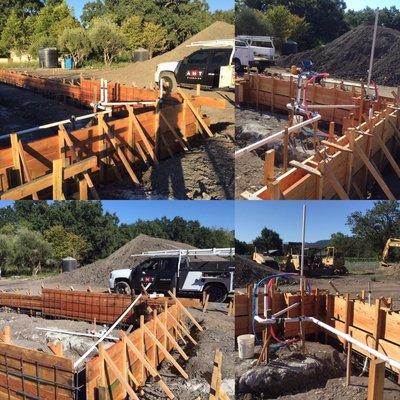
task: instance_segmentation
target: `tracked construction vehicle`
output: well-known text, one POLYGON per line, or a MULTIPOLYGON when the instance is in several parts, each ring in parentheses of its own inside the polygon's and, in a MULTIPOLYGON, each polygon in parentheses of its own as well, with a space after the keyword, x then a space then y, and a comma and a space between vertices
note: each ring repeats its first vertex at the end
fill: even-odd
POLYGON ((387 241, 383 251, 381 261, 380 263, 381 267, 390 267, 390 263, 389 265, 387 262, 389 256, 389 253, 391 248, 400 248, 400 239, 398 238, 389 238, 387 241))

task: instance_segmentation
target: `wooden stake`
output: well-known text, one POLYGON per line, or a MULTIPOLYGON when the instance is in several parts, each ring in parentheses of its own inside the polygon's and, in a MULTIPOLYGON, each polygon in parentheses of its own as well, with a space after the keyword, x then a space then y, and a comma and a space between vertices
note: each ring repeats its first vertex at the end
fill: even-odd
POLYGON ((168 291, 169 296, 175 300, 175 302, 179 307, 187 316, 200 331, 202 331, 204 330, 201 326, 196 320, 190 313, 182 304, 177 298, 171 291, 168 291))
POLYGON ((385 362, 381 360, 373 359, 370 363, 369 371, 368 386, 368 395, 367 400, 384 400, 384 391, 385 369, 385 362))
MULTIPOLYGON (((347 344, 347 350, 346 369, 346 385, 349 386, 350 386, 351 382, 352 368, 351 359, 352 348, 352 344, 353 343, 349 342, 347 344)), ((352 332, 349 332, 349 335, 352 336, 352 332)))

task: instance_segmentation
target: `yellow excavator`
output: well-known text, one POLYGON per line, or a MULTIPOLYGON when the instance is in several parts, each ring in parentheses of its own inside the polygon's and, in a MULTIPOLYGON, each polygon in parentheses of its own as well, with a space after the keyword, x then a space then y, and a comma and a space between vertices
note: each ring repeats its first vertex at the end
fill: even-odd
POLYGON ((400 239, 398 238, 389 238, 387 241, 383 251, 381 261, 380 263, 381 267, 390 267, 390 264, 387 263, 387 259, 389 255, 389 250, 392 248, 400 248, 400 239))

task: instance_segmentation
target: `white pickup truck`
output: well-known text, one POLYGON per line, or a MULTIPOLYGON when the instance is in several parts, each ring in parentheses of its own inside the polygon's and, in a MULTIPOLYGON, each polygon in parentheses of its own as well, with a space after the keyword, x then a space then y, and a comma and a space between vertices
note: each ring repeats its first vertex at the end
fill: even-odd
POLYGON ((194 42, 187 46, 200 48, 180 61, 165 62, 158 64, 155 73, 155 81, 158 86, 163 80, 163 86, 169 91, 174 90, 178 85, 191 87, 199 84, 205 88, 234 88, 234 71, 239 65, 246 66, 250 65, 254 59, 254 54, 245 41, 230 39, 216 40, 194 42))

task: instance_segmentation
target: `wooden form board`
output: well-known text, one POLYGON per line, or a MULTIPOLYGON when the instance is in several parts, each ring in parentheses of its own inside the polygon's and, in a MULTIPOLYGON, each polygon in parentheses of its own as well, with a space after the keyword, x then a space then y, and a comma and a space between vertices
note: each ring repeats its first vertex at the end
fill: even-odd
POLYGON ((30 398, 49 400, 75 400, 74 375, 74 371, 72 359, 49 354, 6 343, 0 343, 0 398, 5 399, 19 399, 23 400, 30 398))
MULTIPOLYGON (((132 299, 128 296, 115 294, 87 292, 65 291, 53 289, 43 289, 42 293, 43 303, 42 313, 48 316, 52 316, 64 318, 69 318, 78 320, 91 321, 95 320, 99 323, 111 324, 125 311, 132 302, 132 299)), ((135 310, 132 310, 125 319, 125 321, 133 316, 135 310)))
MULTIPOLYGON (((105 372, 103 371, 104 361, 101 356, 96 356, 86 363, 86 390, 87 400, 97 400, 98 387, 105 387, 105 400, 120 400, 124 399, 126 394, 123 386, 113 371, 107 366, 105 372)), ((140 386, 141 386, 147 381, 147 372, 143 370, 143 365, 139 359, 123 341, 119 341, 105 350, 124 378, 127 378, 128 369, 140 386)), ((142 355, 146 355, 152 366, 156 368, 165 358, 165 356, 156 345, 145 329, 139 328, 127 336, 135 347, 141 351, 142 355)), ((183 316, 181 310, 176 304, 168 308, 167 314, 161 313, 157 317, 164 325, 175 339, 178 327, 176 322, 182 321, 183 316)), ((172 342, 158 325, 153 318, 144 325, 154 334, 160 342, 166 344, 167 351, 171 351, 174 347, 172 342)))
MULTIPOLYGON (((66 318, 91 322, 95 320, 98 323, 111 324, 121 315, 132 302, 131 296, 117 294, 82 291, 69 291, 57 289, 52 289, 42 288, 42 295, 31 295, 15 293, 4 293, 0 292, 0 307, 8 307, 16 309, 23 309, 40 312, 45 315, 60 318, 66 318)), ((155 308, 163 307, 166 301, 170 306, 175 301, 169 297, 150 298, 144 295, 138 305, 144 308, 148 306, 155 308)), ((186 307, 200 307, 200 299, 182 298, 178 300, 186 307)), ((134 315, 135 309, 125 317, 125 321, 134 315)))
MULTIPOLYGON (((115 180, 115 176, 111 169, 112 160, 121 166, 121 156, 116 152, 121 150, 110 145, 103 129, 96 125, 89 128, 80 129, 69 133, 70 138, 73 143, 75 154, 69 147, 61 146, 57 135, 34 140, 21 142, 24 159, 24 165, 29 172, 29 182, 25 181, 22 186, 20 181, 16 183, 9 177, 16 174, 9 174, 19 168, 15 164, 15 158, 12 146, 0 149, 0 199, 10 199, 15 200, 31 196, 35 193, 52 186, 53 182, 51 177, 54 171, 53 162, 62 159, 64 167, 64 181, 68 176, 73 177, 83 172, 91 172, 96 174, 96 179, 106 181, 115 180), (105 176, 99 176, 99 170, 106 168, 110 172, 105 176), (77 162, 76 155, 82 160, 77 162), (92 157, 97 157, 93 161, 92 157)), ((157 112, 155 110, 135 114, 141 128, 141 133, 137 127, 130 125, 131 116, 110 121, 108 125, 127 159, 133 159, 131 164, 135 169, 148 159, 143 160, 143 148, 150 147, 151 151, 155 152, 159 135, 163 135, 163 142, 165 146, 158 146, 161 157, 168 157, 171 151, 178 152, 182 147, 164 123, 156 127, 156 120, 157 112)), ((185 112, 186 105, 181 104, 166 106, 163 110, 163 114, 169 121, 172 126, 176 126, 181 132, 185 132, 186 138, 190 138, 198 134, 195 116, 189 112, 185 112)), ((22 176, 27 175, 21 171, 22 176)))
MULTIPOLYGON (((349 174, 351 174, 350 182, 365 191, 365 178, 366 165, 359 152, 370 155, 366 158, 373 159, 382 155, 381 146, 376 138, 378 135, 389 149, 393 149, 396 144, 393 141, 394 136, 399 135, 395 128, 399 126, 399 111, 388 108, 375 116, 371 122, 372 134, 366 122, 354 128, 354 131, 348 130, 345 135, 341 136, 336 142, 340 147, 350 148, 350 136, 354 134, 354 146, 358 149, 352 153, 336 149, 330 154, 329 159, 322 159, 320 154, 316 154, 301 163, 307 165, 312 165, 318 169, 328 168, 334 175, 339 185, 345 190, 349 179, 349 174), (367 133, 362 135, 361 131, 367 133)), ((322 189, 318 193, 318 177, 298 168, 292 168, 275 180, 285 200, 306 199, 331 199, 339 197, 338 192, 330 181, 325 178, 322 182, 322 189)), ((273 199, 274 195, 272 187, 265 186, 253 195, 261 199, 273 199)), ((381 170, 379 163, 377 172, 381 170)), ((386 161, 382 166, 388 165, 386 161)))
POLYGON ((25 309, 35 311, 41 311, 43 302, 42 301, 42 296, 38 295, 35 296, 33 295, 16 293, 0 292, 0 307, 7 307, 19 309, 25 309))
MULTIPOLYGON (((100 80, 80 78, 79 84, 71 83, 66 83, 58 80, 42 78, 37 76, 21 73, 9 70, 0 70, 0 82, 38 92, 42 94, 60 99, 68 98, 77 102, 83 105, 90 106, 91 103, 97 103, 100 99, 100 80)), ((117 82, 108 82, 108 100, 111 102, 136 101, 153 101, 157 99, 158 95, 158 91, 121 84, 117 82)))

